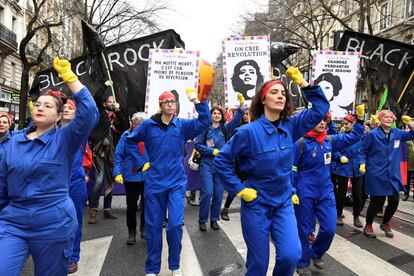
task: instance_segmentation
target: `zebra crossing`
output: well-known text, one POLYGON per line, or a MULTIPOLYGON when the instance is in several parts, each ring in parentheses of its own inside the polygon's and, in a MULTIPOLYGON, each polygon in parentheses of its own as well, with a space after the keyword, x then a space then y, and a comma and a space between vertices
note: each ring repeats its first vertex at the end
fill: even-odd
MULTIPOLYGON (((387 238, 379 228, 379 221, 374 224, 374 228, 377 234, 377 239, 368 238, 363 235, 361 230, 352 226, 352 213, 345 210, 345 226, 337 228, 337 232, 331 247, 324 257, 325 269, 319 270, 312 268, 313 275, 414 275, 414 225, 393 220, 394 239, 387 238)), ((214 231, 208 227, 207 232, 200 232, 198 228, 198 208, 193 206, 186 206, 185 224, 183 228, 183 237, 181 259, 181 268, 184 276, 197 276, 244 275, 247 249, 243 239, 240 222, 240 205, 236 199, 230 211, 230 221, 219 221, 220 231, 214 231)), ((145 275, 144 268, 146 256, 145 241, 141 240, 134 246, 126 246, 125 242, 127 234, 125 222, 125 204, 120 204, 114 211, 121 218, 111 221, 100 219, 96 225, 85 225, 84 232, 84 240, 81 245, 81 259, 77 276, 120 275, 124 276, 133 275, 145 275)), ((164 230, 161 276, 172 275, 168 268, 168 248, 164 230)), ((269 268, 267 275, 271 275, 275 264, 275 248, 271 245, 269 268)), ((25 269, 22 275, 33 275, 29 264, 25 269)), ((85 223, 87 218, 85 214, 85 223)))

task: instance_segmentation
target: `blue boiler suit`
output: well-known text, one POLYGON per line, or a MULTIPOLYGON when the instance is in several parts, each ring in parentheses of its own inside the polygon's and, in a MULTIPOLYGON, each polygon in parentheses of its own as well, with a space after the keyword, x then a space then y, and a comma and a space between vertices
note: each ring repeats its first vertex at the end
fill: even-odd
POLYGON ((80 258, 80 246, 82 234, 83 218, 84 209, 87 196, 87 191, 85 177, 85 171, 82 165, 83 160, 84 150, 86 147, 86 141, 84 141, 81 146, 76 153, 74 161, 72 166, 72 170, 71 181, 69 187, 69 195, 72 200, 76 210, 76 214, 78 226, 77 226, 73 248, 73 253, 70 261, 74 263, 78 263, 80 258))
POLYGON ((221 125, 215 129, 211 125, 207 130, 207 136, 205 132, 196 137, 195 146, 196 150, 201 153, 202 157, 200 167, 201 189, 199 216, 199 223, 204 223, 208 221, 209 214, 211 208, 211 222, 218 221, 220 218, 221 204, 223 199, 224 187, 216 172, 215 168, 213 165, 214 157, 213 153, 214 149, 220 150, 237 127, 239 126, 244 114, 244 110, 240 108, 230 122, 223 126, 221 125), (221 127, 225 127, 225 133, 227 137, 225 137, 221 127), (206 145, 212 143, 215 145, 213 146, 206 145))
POLYGON ((365 190, 366 194, 376 196, 391 196, 401 191, 406 191, 402 184, 400 170, 400 143, 409 140, 414 140, 414 130, 406 131, 395 128, 390 129, 389 140, 380 126, 373 130, 367 133, 365 139, 363 140, 359 155, 359 164, 366 164, 365 185, 365 190))
POLYGON ((300 143, 296 141, 295 148, 295 158, 294 165, 297 169, 297 175, 293 184, 296 189, 300 204, 295 206, 295 211, 299 236, 302 246, 302 256, 297 265, 299 267, 308 267, 310 264, 310 258, 320 259, 329 248, 335 235, 337 213, 334 192, 330 174, 330 167, 333 153, 339 150, 349 146, 359 141, 364 133, 364 126, 360 123, 355 123, 352 132, 348 134, 340 134, 332 136, 332 143, 327 137, 321 146, 315 139, 304 138, 303 152, 301 155, 300 143), (309 236, 314 229, 315 223, 315 215, 319 222, 320 228, 316 240, 310 247, 309 243, 309 236))
POLYGON ((166 231, 169 250, 169 270, 179 269, 180 263, 181 242, 182 236, 182 222, 184 215, 184 197, 186 186, 186 177, 183 166, 184 150, 185 142, 202 133, 211 123, 211 118, 208 105, 207 103, 198 103, 195 107, 199 115, 198 119, 183 119, 174 117, 166 129, 153 118, 145 120, 126 138, 129 145, 135 145, 139 142, 144 142, 150 160, 151 166, 147 172, 145 183, 144 195, 145 201, 145 229, 147 249, 147 258, 145 270, 147 274, 153 273, 155 274, 160 273, 162 245, 162 225, 164 221, 167 207, 169 217, 166 231))
POLYGON ((322 120, 329 108, 329 104, 319 86, 309 86, 303 89, 307 99, 313 104, 312 108, 303 111, 280 121, 277 128, 263 115, 258 119, 239 128, 233 137, 222 149, 215 159, 214 163, 217 172, 229 194, 234 196, 242 190, 247 187, 257 190, 257 197, 254 201, 246 203, 242 199, 241 212, 241 221, 243 234, 248 250, 246 263, 247 269, 246 276, 262 276, 266 275, 269 259, 269 232, 277 250, 276 265, 273 271, 273 275, 293 275, 298 261, 301 255, 301 249, 293 206, 291 201, 292 189, 290 178, 293 161, 293 143, 306 133, 312 129, 322 120), (234 162, 237 158, 241 171, 247 175, 246 180, 242 183, 236 176, 234 172, 234 162))
POLYGON ((73 96, 77 106, 75 117, 67 126, 50 130, 34 140, 30 140, 27 136, 29 129, 13 136, 8 145, 0 164, 0 198, 7 198, 10 202, 0 210, 0 270, 2 274, 10 276, 19 275, 26 259, 31 253, 35 266, 35 275, 67 275, 69 261, 72 254, 72 249, 77 225, 76 220, 76 211, 68 193, 74 157, 80 146, 96 123, 98 116, 96 105, 88 89, 85 87, 73 96))

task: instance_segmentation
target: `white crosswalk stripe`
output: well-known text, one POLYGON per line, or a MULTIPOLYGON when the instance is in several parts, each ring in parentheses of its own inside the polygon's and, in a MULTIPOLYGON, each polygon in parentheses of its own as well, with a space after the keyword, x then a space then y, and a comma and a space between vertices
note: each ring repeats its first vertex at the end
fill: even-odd
POLYGON ((109 248, 113 237, 109 236, 110 237, 105 237, 81 242, 81 250, 79 266, 79 270, 75 273, 70 275, 82 276, 84 275, 93 276, 99 276, 107 254, 109 248))

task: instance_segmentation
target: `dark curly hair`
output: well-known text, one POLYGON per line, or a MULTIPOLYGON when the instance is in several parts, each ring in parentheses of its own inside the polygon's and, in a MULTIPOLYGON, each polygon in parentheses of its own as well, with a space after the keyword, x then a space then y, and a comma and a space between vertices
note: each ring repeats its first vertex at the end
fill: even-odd
MULTIPOLYGON (((261 95, 262 91, 266 85, 268 83, 272 81, 274 80, 271 80, 271 81, 265 82, 261 87, 258 91, 257 89, 255 96, 253 98, 250 109, 252 116, 252 120, 255 120, 261 117, 264 113, 264 106, 261 99, 261 95)), ((283 84, 282 84, 285 90, 286 94, 286 98, 285 105, 281 113, 280 114, 280 119, 285 119, 292 114, 292 108, 290 100, 290 98, 288 95, 288 91, 287 87, 283 84)))
POLYGON ((212 115, 213 111, 217 110, 221 113, 222 117, 220 121, 220 124, 223 125, 226 123, 225 112, 225 111, 222 107, 217 105, 213 105, 211 108, 210 112, 212 115))

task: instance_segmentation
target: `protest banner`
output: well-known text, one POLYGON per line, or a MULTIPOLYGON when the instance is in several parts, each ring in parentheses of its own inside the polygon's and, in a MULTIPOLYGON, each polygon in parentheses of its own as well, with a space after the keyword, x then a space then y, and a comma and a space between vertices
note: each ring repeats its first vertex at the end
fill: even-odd
POLYGON ((186 118, 194 118, 194 104, 189 101, 186 92, 187 87, 197 90, 198 85, 199 63, 199 51, 187 51, 180 49, 169 50, 165 49, 151 49, 149 56, 148 71, 147 86, 145 108, 145 112, 151 115, 158 112, 159 108, 159 104, 158 99, 159 95, 165 91, 170 91, 176 96, 177 102, 177 117, 186 118))
POLYGON ((334 119, 337 120, 343 119, 347 114, 352 113, 354 108, 355 94, 360 61, 360 56, 358 52, 325 51, 317 51, 313 53, 312 76, 312 83, 315 85, 319 85, 330 103, 330 111, 334 119))
POLYGON ((236 108, 238 104, 236 91, 242 93, 246 100, 246 104, 249 105, 251 100, 255 93, 265 81, 269 80, 271 76, 270 53, 270 42, 268 36, 233 36, 223 40, 222 44, 223 48, 223 72, 224 82, 225 106, 229 108, 236 108))
POLYGON ((414 116, 414 45, 404 43, 371 35, 345 30, 338 44, 335 49, 342 51, 357 51, 361 53, 361 63, 365 73, 361 76, 365 84, 369 84, 366 88, 368 99, 372 104, 375 110, 382 101, 381 108, 390 109, 399 117, 404 114, 414 116))
MULTIPOLYGON (((98 104, 98 107, 102 107, 101 103, 105 95, 111 94, 111 89, 105 83, 108 79, 107 72, 110 72, 117 101, 119 102, 122 110, 130 115, 138 111, 144 111, 145 105, 145 98, 147 78, 147 67, 149 53, 149 49, 172 49, 176 47, 184 48, 184 43, 178 34, 173 30, 167 30, 158 33, 110 46, 104 50, 103 55, 106 59, 108 70, 102 66, 102 55, 89 53, 85 55, 70 60, 73 70, 83 84, 88 87, 98 104)), ((54 69, 50 68, 36 74, 30 93, 32 98, 36 98, 40 93, 48 89, 59 90, 70 95, 71 94, 67 87, 58 76, 54 69)))

